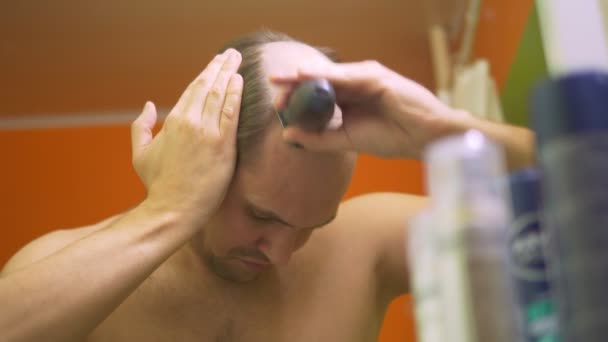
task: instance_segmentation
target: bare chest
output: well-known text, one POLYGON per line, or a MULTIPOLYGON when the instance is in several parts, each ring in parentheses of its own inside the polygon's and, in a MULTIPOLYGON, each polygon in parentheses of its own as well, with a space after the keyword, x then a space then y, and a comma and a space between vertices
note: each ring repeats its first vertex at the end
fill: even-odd
POLYGON ((338 306, 331 302, 287 310, 280 316, 274 313, 268 317, 267 310, 252 308, 239 308, 231 314, 225 313, 209 314, 216 310, 210 310, 198 316, 181 316, 179 321, 174 318, 166 318, 143 315, 118 328, 114 327, 102 329, 92 336, 91 341, 141 341, 222 342, 249 341, 253 342, 316 341, 348 342, 361 341, 375 341, 380 323, 378 317, 361 310, 355 311, 352 307, 338 306))
POLYGON ((89 339, 93 342, 113 341, 131 341, 230 342, 234 341, 269 342, 329 341, 336 342, 375 341, 380 325, 384 308, 377 304, 376 289, 369 273, 362 268, 357 271, 344 271, 341 266, 328 264, 321 267, 299 268, 297 272, 287 273, 274 284, 245 293, 232 292, 200 287, 169 287, 162 290, 141 289, 133 295, 100 326, 89 339))

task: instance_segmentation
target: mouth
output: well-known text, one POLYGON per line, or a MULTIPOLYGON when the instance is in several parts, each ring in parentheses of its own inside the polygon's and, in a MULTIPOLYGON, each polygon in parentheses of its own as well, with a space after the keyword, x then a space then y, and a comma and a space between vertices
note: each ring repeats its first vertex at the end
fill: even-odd
POLYGON ((271 267, 271 264, 266 262, 261 262, 256 260, 239 258, 239 261, 242 263, 249 269, 256 272, 261 272, 271 267))

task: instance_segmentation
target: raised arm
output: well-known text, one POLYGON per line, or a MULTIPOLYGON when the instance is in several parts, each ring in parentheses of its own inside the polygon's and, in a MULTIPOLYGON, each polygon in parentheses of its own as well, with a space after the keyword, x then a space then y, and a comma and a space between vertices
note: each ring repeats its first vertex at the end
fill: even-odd
POLYGON ((70 233, 65 231, 50 234, 30 244, 11 259, 0 276, 0 330, 3 341, 81 341, 116 308, 159 266, 203 227, 222 200, 233 173, 236 156, 236 132, 242 87, 242 79, 236 72, 241 60, 240 54, 232 49, 215 58, 201 74, 191 83, 167 118, 160 133, 154 138, 151 132, 156 120, 156 112, 153 104, 147 103, 142 114, 132 125, 133 162, 148 191, 148 197, 135 208, 115 219, 70 233))
MULTIPOLYGON (((513 170, 531 165, 534 161, 534 134, 526 128, 491 122, 477 118, 466 112, 446 106, 424 87, 373 61, 353 63, 321 62, 314 64, 302 65, 298 72, 287 75, 271 75, 271 81, 289 86, 306 79, 317 78, 327 78, 335 88, 339 108, 334 115, 342 118, 342 125, 337 129, 327 129, 320 133, 306 131, 291 126, 283 131, 285 141, 296 142, 310 150, 339 150, 363 152, 389 158, 407 158, 420 159, 428 145, 440 138, 474 129, 478 130, 504 147, 508 166, 513 170)), ((366 195, 351 202, 349 206, 358 208, 350 213, 357 217, 352 220, 355 224, 370 225, 361 229, 369 229, 369 241, 377 256, 379 279, 382 283, 383 295, 389 298, 408 290, 408 272, 406 258, 407 222, 426 202, 423 198, 398 194, 366 195)), ((285 98, 276 100, 278 110, 287 102, 285 98)))
MULTIPOLYGON (((306 148, 314 150, 345 150, 363 152, 390 158, 409 158, 420 159, 426 147, 432 142, 439 138, 473 129, 479 130, 503 146, 506 152, 509 167, 514 169, 526 166, 533 162, 534 152, 534 134, 526 128, 492 122, 474 117, 466 112, 448 107, 441 102, 427 89, 378 63, 369 61, 354 63, 327 63, 311 65, 303 65, 297 73, 289 75, 272 75, 271 79, 277 83, 289 84, 312 78, 327 78, 336 89, 337 102, 341 109, 336 115, 342 117, 342 125, 337 129, 327 129, 321 133, 309 132, 293 127, 284 130, 284 138, 289 141, 298 143, 306 148)), ((277 108, 286 103, 285 99, 277 99, 277 108)))

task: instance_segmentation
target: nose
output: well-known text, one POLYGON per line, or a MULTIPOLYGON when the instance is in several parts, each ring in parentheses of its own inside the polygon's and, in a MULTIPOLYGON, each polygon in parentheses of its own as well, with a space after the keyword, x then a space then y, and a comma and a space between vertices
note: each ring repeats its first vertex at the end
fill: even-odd
POLYGON ((286 265, 289 261, 293 253, 301 246, 300 242, 301 238, 299 232, 288 228, 280 228, 264 235, 258 244, 258 249, 266 255, 274 265, 286 265))

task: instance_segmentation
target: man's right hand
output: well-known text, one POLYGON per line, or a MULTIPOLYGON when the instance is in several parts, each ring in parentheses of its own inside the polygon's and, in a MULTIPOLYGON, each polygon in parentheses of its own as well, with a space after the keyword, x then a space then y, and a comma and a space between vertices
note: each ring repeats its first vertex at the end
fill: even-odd
MULTIPOLYGON (((445 117, 452 116, 457 112, 445 105, 423 86, 402 76, 377 62, 335 63, 328 61, 302 65, 295 73, 280 75, 271 75, 271 81, 291 87, 301 81, 316 78, 327 79, 335 88, 338 105, 341 109, 342 126, 338 128, 330 128, 320 132, 310 132, 294 127, 285 128, 283 136, 288 142, 297 143, 310 150, 344 150, 368 153, 383 157, 398 158, 420 158, 427 142, 434 136, 437 129, 435 124, 445 117)), ((277 98, 275 104, 280 111, 286 104, 286 98, 277 98)))
MULTIPOLYGON (((292 88, 297 83, 308 79, 323 78, 329 80, 335 89, 338 104, 341 108, 341 127, 331 127, 321 132, 311 132, 295 127, 289 127, 283 130, 283 138, 290 143, 296 143, 310 150, 341 150, 363 152, 390 158, 413 158, 420 159, 428 145, 437 139, 450 135, 462 133, 470 129, 478 130, 505 147, 508 165, 512 169, 530 166, 534 159, 534 135, 528 129, 501 124, 479 119, 465 111, 451 108, 444 104, 429 91, 421 85, 376 62, 336 63, 328 61, 301 66, 295 73, 280 75, 271 75, 271 81, 292 88)), ((278 111, 287 105, 288 92, 283 97, 274 100, 278 111)))
POLYGON ((132 124, 132 141, 133 165, 148 191, 145 203, 155 210, 166 210, 186 215, 198 224, 202 223, 221 203, 234 172, 236 156, 236 136, 243 84, 242 78, 237 72, 241 59, 241 54, 232 48, 213 59, 202 73, 188 86, 175 106, 168 115, 160 132, 153 138, 152 130, 158 118, 154 104, 150 102, 146 103, 142 113, 132 124))

